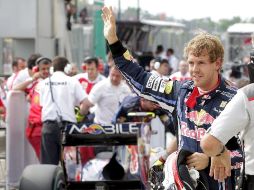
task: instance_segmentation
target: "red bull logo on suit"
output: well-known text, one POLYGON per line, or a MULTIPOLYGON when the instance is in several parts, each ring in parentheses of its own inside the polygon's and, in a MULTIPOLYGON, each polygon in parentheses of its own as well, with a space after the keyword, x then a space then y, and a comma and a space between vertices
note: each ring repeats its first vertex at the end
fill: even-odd
POLYGON ((194 122, 196 126, 201 126, 205 124, 212 124, 214 120, 214 118, 208 113, 204 110, 202 108, 202 110, 198 112, 199 111, 196 111, 186 112, 186 118, 189 118, 190 121, 194 122))
POLYGON ((202 128, 199 128, 195 126, 195 129, 193 130, 188 128, 186 123, 182 122, 181 123, 181 133, 182 135, 190 138, 195 139, 198 141, 200 141, 203 136, 205 135, 206 130, 202 128))

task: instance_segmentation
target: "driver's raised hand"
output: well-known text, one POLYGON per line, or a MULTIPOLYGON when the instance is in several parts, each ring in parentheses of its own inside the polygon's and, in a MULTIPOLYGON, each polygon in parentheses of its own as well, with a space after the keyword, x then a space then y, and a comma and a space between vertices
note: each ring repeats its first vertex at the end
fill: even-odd
POLYGON ((112 44, 118 41, 118 39, 116 33, 116 27, 115 16, 113 12, 111 5, 110 7, 103 7, 102 10, 102 16, 101 14, 104 24, 104 35, 109 44, 112 44))

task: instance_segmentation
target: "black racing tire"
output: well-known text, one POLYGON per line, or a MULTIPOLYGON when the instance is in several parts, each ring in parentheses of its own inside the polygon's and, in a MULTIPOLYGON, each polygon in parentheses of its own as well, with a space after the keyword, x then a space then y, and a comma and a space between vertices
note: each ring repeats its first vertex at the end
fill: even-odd
POLYGON ((66 188, 64 174, 62 169, 60 166, 52 165, 28 165, 24 170, 21 176, 19 190, 65 190, 66 188))

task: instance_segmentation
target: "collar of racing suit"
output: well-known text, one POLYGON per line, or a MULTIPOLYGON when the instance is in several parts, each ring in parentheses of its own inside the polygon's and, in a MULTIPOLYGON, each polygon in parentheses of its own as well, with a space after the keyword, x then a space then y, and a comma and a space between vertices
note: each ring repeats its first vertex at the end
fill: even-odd
POLYGON ((186 105, 190 108, 194 108, 196 104, 197 100, 197 98, 203 96, 207 95, 211 95, 213 91, 216 91, 214 90, 219 88, 218 87, 222 84, 221 82, 221 78, 219 75, 219 79, 215 87, 211 90, 205 93, 201 94, 199 89, 197 88, 199 87, 194 86, 193 90, 191 94, 188 99, 187 98, 186 105))

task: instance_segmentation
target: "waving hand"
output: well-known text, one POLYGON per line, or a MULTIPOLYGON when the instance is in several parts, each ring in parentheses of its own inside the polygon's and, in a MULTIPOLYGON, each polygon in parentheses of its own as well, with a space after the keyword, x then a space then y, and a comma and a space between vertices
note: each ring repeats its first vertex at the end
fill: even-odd
POLYGON ((115 16, 113 12, 112 7, 103 7, 102 10, 102 16, 101 14, 104 24, 104 35, 109 44, 112 44, 119 40, 118 39, 116 33, 116 25, 115 16))

